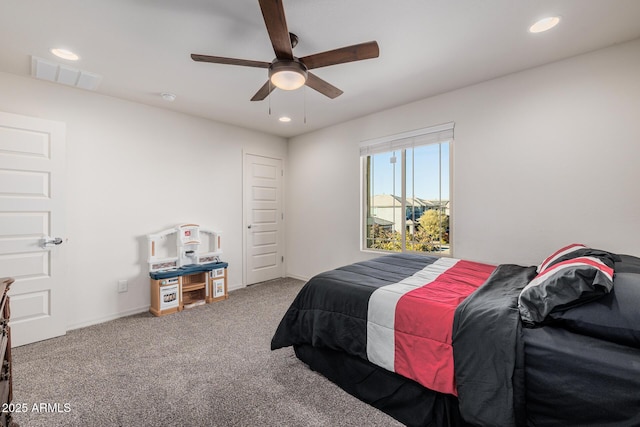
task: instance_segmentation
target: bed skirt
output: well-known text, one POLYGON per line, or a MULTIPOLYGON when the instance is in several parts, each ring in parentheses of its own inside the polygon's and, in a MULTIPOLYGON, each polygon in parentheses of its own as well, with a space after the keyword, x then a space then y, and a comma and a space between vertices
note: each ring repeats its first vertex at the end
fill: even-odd
POLYGON ((367 361, 341 352, 323 348, 315 348, 309 345, 294 345, 295 355, 311 368, 329 379, 350 394, 384 412, 407 426, 424 427, 466 427, 458 409, 458 402, 456 396, 439 393, 428 389, 413 381, 374 365, 367 361))

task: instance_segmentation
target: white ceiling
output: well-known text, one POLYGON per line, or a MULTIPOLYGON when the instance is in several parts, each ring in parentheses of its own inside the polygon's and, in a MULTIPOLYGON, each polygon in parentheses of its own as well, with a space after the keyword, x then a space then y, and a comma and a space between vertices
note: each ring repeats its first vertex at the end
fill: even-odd
POLYGON ((32 55, 103 76, 97 91, 103 94, 203 117, 285 137, 289 137, 472 84, 640 37, 640 0, 284 0, 288 28, 301 39, 293 54, 299 57, 376 39, 380 48, 380 58, 316 69, 314 73, 345 92, 333 101, 309 88, 288 92, 276 90, 265 101, 251 102, 250 98, 267 80, 267 69, 194 62, 189 58, 191 53, 221 56, 270 62, 274 56, 257 0, 1 0, 0 5, 0 71, 30 77, 32 55), (548 15, 562 15, 561 24, 547 33, 531 34, 526 30, 535 20, 548 15), (54 47, 68 48, 79 54, 80 61, 69 62, 55 58, 48 50, 54 47), (171 103, 161 100, 160 92, 172 92, 178 97, 171 103), (280 115, 290 115, 293 120, 285 125, 277 120, 280 115))

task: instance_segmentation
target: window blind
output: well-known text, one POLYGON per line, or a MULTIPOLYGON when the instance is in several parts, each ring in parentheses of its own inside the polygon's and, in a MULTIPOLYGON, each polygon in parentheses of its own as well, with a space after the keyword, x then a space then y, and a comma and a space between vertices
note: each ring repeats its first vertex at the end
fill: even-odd
POLYGON ((360 142, 360 156, 365 157, 371 155, 392 151, 396 151, 413 147, 454 140, 454 122, 442 124, 397 134, 375 139, 360 142))

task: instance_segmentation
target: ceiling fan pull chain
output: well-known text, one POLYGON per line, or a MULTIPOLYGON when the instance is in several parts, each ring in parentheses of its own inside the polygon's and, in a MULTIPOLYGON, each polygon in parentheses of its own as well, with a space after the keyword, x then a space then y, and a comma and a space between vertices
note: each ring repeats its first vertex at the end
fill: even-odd
MULTIPOLYGON (((268 102, 268 114, 270 117, 271 113, 271 97, 269 97, 268 102)), ((269 84, 269 93, 271 93, 271 81, 270 79, 268 80, 269 84)))
POLYGON ((305 126, 307 121, 306 110, 306 86, 304 86, 303 91, 303 102, 304 120, 304 121, 305 126))

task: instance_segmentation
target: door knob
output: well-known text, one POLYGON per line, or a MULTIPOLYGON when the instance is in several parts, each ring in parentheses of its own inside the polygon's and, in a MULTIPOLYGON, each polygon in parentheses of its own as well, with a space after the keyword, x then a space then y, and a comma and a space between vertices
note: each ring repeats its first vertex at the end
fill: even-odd
POLYGON ((252 226, 250 223, 247 228, 250 229, 252 228, 252 226))
POLYGON ((41 247, 46 249, 55 246, 59 245, 63 243, 63 239, 59 237, 54 238, 47 236, 41 240, 41 247))

